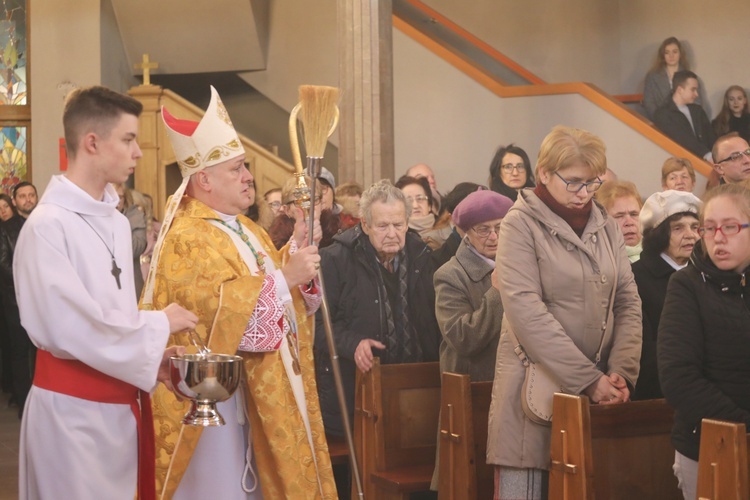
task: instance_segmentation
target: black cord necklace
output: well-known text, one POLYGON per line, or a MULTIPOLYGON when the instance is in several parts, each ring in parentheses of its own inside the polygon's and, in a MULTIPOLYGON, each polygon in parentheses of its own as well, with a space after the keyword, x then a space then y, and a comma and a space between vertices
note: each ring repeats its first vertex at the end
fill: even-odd
MULTIPOLYGON (((117 265, 114 254, 113 250, 110 249, 102 237, 86 219, 79 213, 77 214, 91 229, 100 239, 111 256, 112 262, 112 266, 111 273, 115 279, 117 284, 118 289, 121 289, 120 275, 122 271, 117 265)), ((113 248, 114 250, 114 236, 113 238, 113 248)))

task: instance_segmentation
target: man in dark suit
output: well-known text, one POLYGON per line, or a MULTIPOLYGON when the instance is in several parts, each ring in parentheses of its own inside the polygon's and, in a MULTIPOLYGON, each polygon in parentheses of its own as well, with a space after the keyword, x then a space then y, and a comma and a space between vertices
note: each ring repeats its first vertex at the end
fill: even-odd
POLYGON ((672 99, 657 110, 654 116, 654 123, 663 133, 696 155, 711 162, 711 149, 715 140, 715 135, 705 112, 702 107, 694 103, 698 96, 698 79, 696 74, 690 71, 679 71, 674 74, 672 99))
POLYGON ((13 277, 13 254, 22 226, 38 202, 37 190, 31 183, 24 181, 14 187, 12 201, 18 213, 0 226, 0 307, 4 308, 10 343, 13 389, 9 403, 16 403, 19 407, 19 418, 21 417, 26 398, 32 384, 35 349, 25 330, 21 325, 13 277))

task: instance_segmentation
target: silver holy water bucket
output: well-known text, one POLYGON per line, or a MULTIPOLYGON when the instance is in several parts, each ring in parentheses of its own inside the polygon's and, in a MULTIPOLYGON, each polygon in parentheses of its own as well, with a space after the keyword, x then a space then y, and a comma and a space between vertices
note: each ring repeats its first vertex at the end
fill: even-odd
POLYGON ((182 420, 184 424, 199 426, 217 426, 224 425, 224 420, 216 408, 216 403, 228 400, 238 388, 240 382, 242 370, 242 358, 238 356, 210 353, 205 354, 187 354, 170 358, 170 378, 175 391, 178 395, 191 401, 191 408, 182 420))

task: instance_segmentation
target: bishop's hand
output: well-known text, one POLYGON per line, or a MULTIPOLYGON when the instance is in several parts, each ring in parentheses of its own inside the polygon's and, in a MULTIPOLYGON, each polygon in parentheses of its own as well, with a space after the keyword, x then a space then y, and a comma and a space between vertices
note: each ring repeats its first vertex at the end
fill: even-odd
MULTIPOLYGON (((303 210, 297 206, 293 206, 292 209, 293 213, 292 213, 295 223, 293 236, 298 248, 303 248, 307 246, 309 237, 308 228, 308 222, 303 210)), ((322 238, 322 231, 319 220, 320 215, 320 211, 316 211, 313 229, 313 241, 317 246, 322 238)))
POLYGON ((320 266, 321 259, 316 246, 308 246, 298 250, 290 256, 285 266, 281 270, 286 280, 289 289, 309 282, 315 277, 320 266))

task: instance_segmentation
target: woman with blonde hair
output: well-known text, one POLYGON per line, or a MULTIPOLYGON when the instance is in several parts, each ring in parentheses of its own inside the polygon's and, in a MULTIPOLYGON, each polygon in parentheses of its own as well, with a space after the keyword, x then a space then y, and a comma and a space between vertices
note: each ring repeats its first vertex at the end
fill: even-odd
MULTIPOLYGON (((603 184, 599 177, 606 171, 605 145, 600 138, 586 131, 557 125, 542 143, 536 168, 537 188, 522 190, 500 227, 496 264, 497 280, 504 309, 489 418, 487 462, 496 465, 495 499, 530 499, 545 498, 550 448, 549 415, 538 415, 522 403, 524 380, 528 370, 525 365, 531 361, 566 393, 587 395, 593 404, 610 404, 628 401, 638 375, 641 335, 641 306, 620 230, 603 208, 593 202, 593 193, 603 184)), ((551 406, 551 392, 539 395, 539 400, 551 406)))
POLYGON ((750 191, 740 184, 725 184, 707 192, 699 219, 701 240, 695 245, 690 259, 691 265, 675 273, 670 280, 658 330, 657 351, 659 378, 664 395, 675 411, 671 442, 676 450, 674 470, 685 499, 695 499, 701 424, 703 417, 743 423, 750 427, 750 296, 750 281, 746 278, 750 271, 750 191))
POLYGON ((746 141, 750 142, 750 103, 748 103, 747 95, 744 88, 738 85, 732 85, 726 91, 724 95, 722 109, 711 123, 718 138, 731 132, 736 132, 746 141))
POLYGON ((624 238, 628 257, 631 263, 638 262, 642 251, 642 234, 639 222, 640 211, 643 203, 635 185, 631 182, 615 180, 605 183, 595 194, 596 199, 605 209, 610 217, 614 219, 620 228, 624 238))
POLYGON ((671 157, 664 161, 661 171, 662 190, 672 190, 688 192, 692 192, 695 186, 696 178, 695 170, 689 160, 685 158, 671 157))

